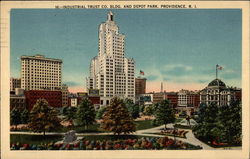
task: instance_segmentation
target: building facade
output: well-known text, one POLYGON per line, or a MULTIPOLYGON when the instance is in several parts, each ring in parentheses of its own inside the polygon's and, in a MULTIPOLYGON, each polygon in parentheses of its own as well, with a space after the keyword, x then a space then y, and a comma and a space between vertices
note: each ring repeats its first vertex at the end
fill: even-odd
POLYGON ((199 106, 200 100, 199 92, 197 91, 183 90, 183 89, 178 92, 178 107, 181 108, 197 108, 199 106))
POLYGON ((21 79, 19 78, 15 78, 11 77, 10 80, 10 91, 15 91, 16 88, 21 88, 21 79))
POLYGON ((214 79, 216 80, 211 81, 206 88, 203 89, 200 93, 200 103, 204 103, 208 105, 212 103, 214 103, 219 106, 230 105, 231 102, 235 100, 240 100, 241 102, 241 89, 234 88, 230 87, 227 87, 225 83, 219 79, 214 79))
POLYGON ((135 96, 142 94, 145 94, 146 92, 146 78, 137 77, 136 79, 135 77, 135 96))
POLYGON ((63 84, 61 89, 62 93, 62 106, 69 106, 68 101, 68 94, 69 96, 68 86, 64 84, 63 84))
POLYGON ((48 102, 49 106, 54 107, 62 107, 62 92, 60 91, 56 91, 40 90, 28 90, 30 91, 25 91, 26 103, 26 107, 27 105, 28 110, 31 110, 36 103, 38 99, 44 99, 48 102))
POLYGON ((157 93, 153 93, 153 103, 155 104, 160 102, 164 100, 165 99, 164 94, 164 92, 155 92, 157 93))
POLYGON ((135 67, 135 63, 133 59, 127 58, 125 56, 125 35, 121 34, 115 21, 114 20, 114 16, 112 12, 109 11, 107 21, 103 23, 99 26, 99 51, 98 56, 94 57, 91 61, 90 66, 90 75, 87 79, 87 89, 98 89, 101 99, 101 105, 108 105, 111 99, 115 96, 122 98, 129 98, 134 100, 135 96, 135 79, 134 75, 135 67))
POLYGON ((138 103, 140 105, 152 105, 153 103, 153 93, 145 93, 147 94, 142 94, 138 95, 138 99, 136 103, 138 103))
POLYGON ((61 72, 61 70, 62 60, 58 59, 46 58, 42 55, 37 55, 33 56, 21 56, 21 88, 25 90, 60 90, 62 85, 61 72))
POLYGON ((177 107, 178 103, 178 96, 177 92, 165 92, 164 95, 164 99, 169 101, 171 105, 175 108, 177 107))

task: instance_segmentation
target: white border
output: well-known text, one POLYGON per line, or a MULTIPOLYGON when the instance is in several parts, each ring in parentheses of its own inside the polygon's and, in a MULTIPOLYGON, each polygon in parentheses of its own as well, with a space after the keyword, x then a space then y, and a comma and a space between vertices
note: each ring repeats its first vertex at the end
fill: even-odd
POLYGON ((133 158, 137 159, 142 158, 146 159, 157 158, 169 158, 173 159, 182 158, 188 158, 193 159, 197 158, 202 159, 212 158, 239 159, 245 159, 249 158, 249 67, 249 1, 198 1, 186 1, 182 2, 176 1, 113 1, 93 1, 95 2, 87 1, 72 1, 68 2, 64 1, 48 1, 50 2, 42 1, 41 2, 35 1, 12 1, 14 2, 6 1, 1 3, 1 77, 1 148, 1 157, 4 159, 12 159, 17 158, 34 159, 57 158, 68 159, 75 158, 73 159, 84 158, 99 158, 108 159, 112 158, 114 159, 133 158), (114 5, 119 4, 123 5, 143 4, 177 4, 196 5, 198 9, 231 8, 238 9, 242 9, 242 25, 243 29, 242 38, 242 89, 243 96, 242 100, 243 104, 243 143, 242 150, 196 150, 198 151, 168 150, 165 151, 161 150, 134 151, 129 150, 125 151, 62 151, 10 151, 9 145, 10 141, 9 136, 9 92, 10 62, 10 20, 10 8, 55 8, 55 5, 87 5, 89 4, 110 5, 110 4, 114 5))

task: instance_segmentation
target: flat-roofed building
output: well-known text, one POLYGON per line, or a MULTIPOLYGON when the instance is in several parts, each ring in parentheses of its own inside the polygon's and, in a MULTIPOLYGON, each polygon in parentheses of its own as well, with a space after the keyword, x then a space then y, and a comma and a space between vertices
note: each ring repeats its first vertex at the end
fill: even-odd
POLYGON ((45 56, 41 55, 37 55, 33 56, 21 56, 21 88, 25 90, 61 90, 62 82, 62 80, 61 75, 62 77, 61 70, 62 60, 58 59, 49 58, 45 58, 45 56))

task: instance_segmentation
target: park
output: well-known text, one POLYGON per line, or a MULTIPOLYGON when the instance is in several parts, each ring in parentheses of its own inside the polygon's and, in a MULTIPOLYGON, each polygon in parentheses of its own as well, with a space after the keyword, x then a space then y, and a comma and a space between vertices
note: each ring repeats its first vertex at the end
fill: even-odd
POLYGON ((219 107, 213 103, 210 105, 201 104, 197 113, 199 115, 187 116, 183 116, 183 113, 178 113, 168 100, 165 100, 153 105, 147 106, 134 104, 132 100, 114 97, 109 105, 96 110, 88 99, 84 99, 78 107, 65 107, 58 109, 49 106, 48 102, 44 99, 39 99, 30 112, 26 110, 21 110, 13 108, 10 115, 11 119, 10 146, 10 150, 199 150, 203 149, 207 150, 218 149, 241 149, 241 103, 236 101, 232 102, 231 106, 223 106, 219 107))

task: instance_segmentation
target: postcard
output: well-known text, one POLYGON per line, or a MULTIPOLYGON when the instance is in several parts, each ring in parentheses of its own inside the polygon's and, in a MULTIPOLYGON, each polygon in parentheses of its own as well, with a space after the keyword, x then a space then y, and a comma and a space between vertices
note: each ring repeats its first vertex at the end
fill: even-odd
POLYGON ((244 1, 108 1, 5 1, 1 3, 1 71, 1 157, 5 159, 34 158, 115 158, 188 158, 234 158, 245 159, 249 158, 249 36, 249 2, 244 1))

